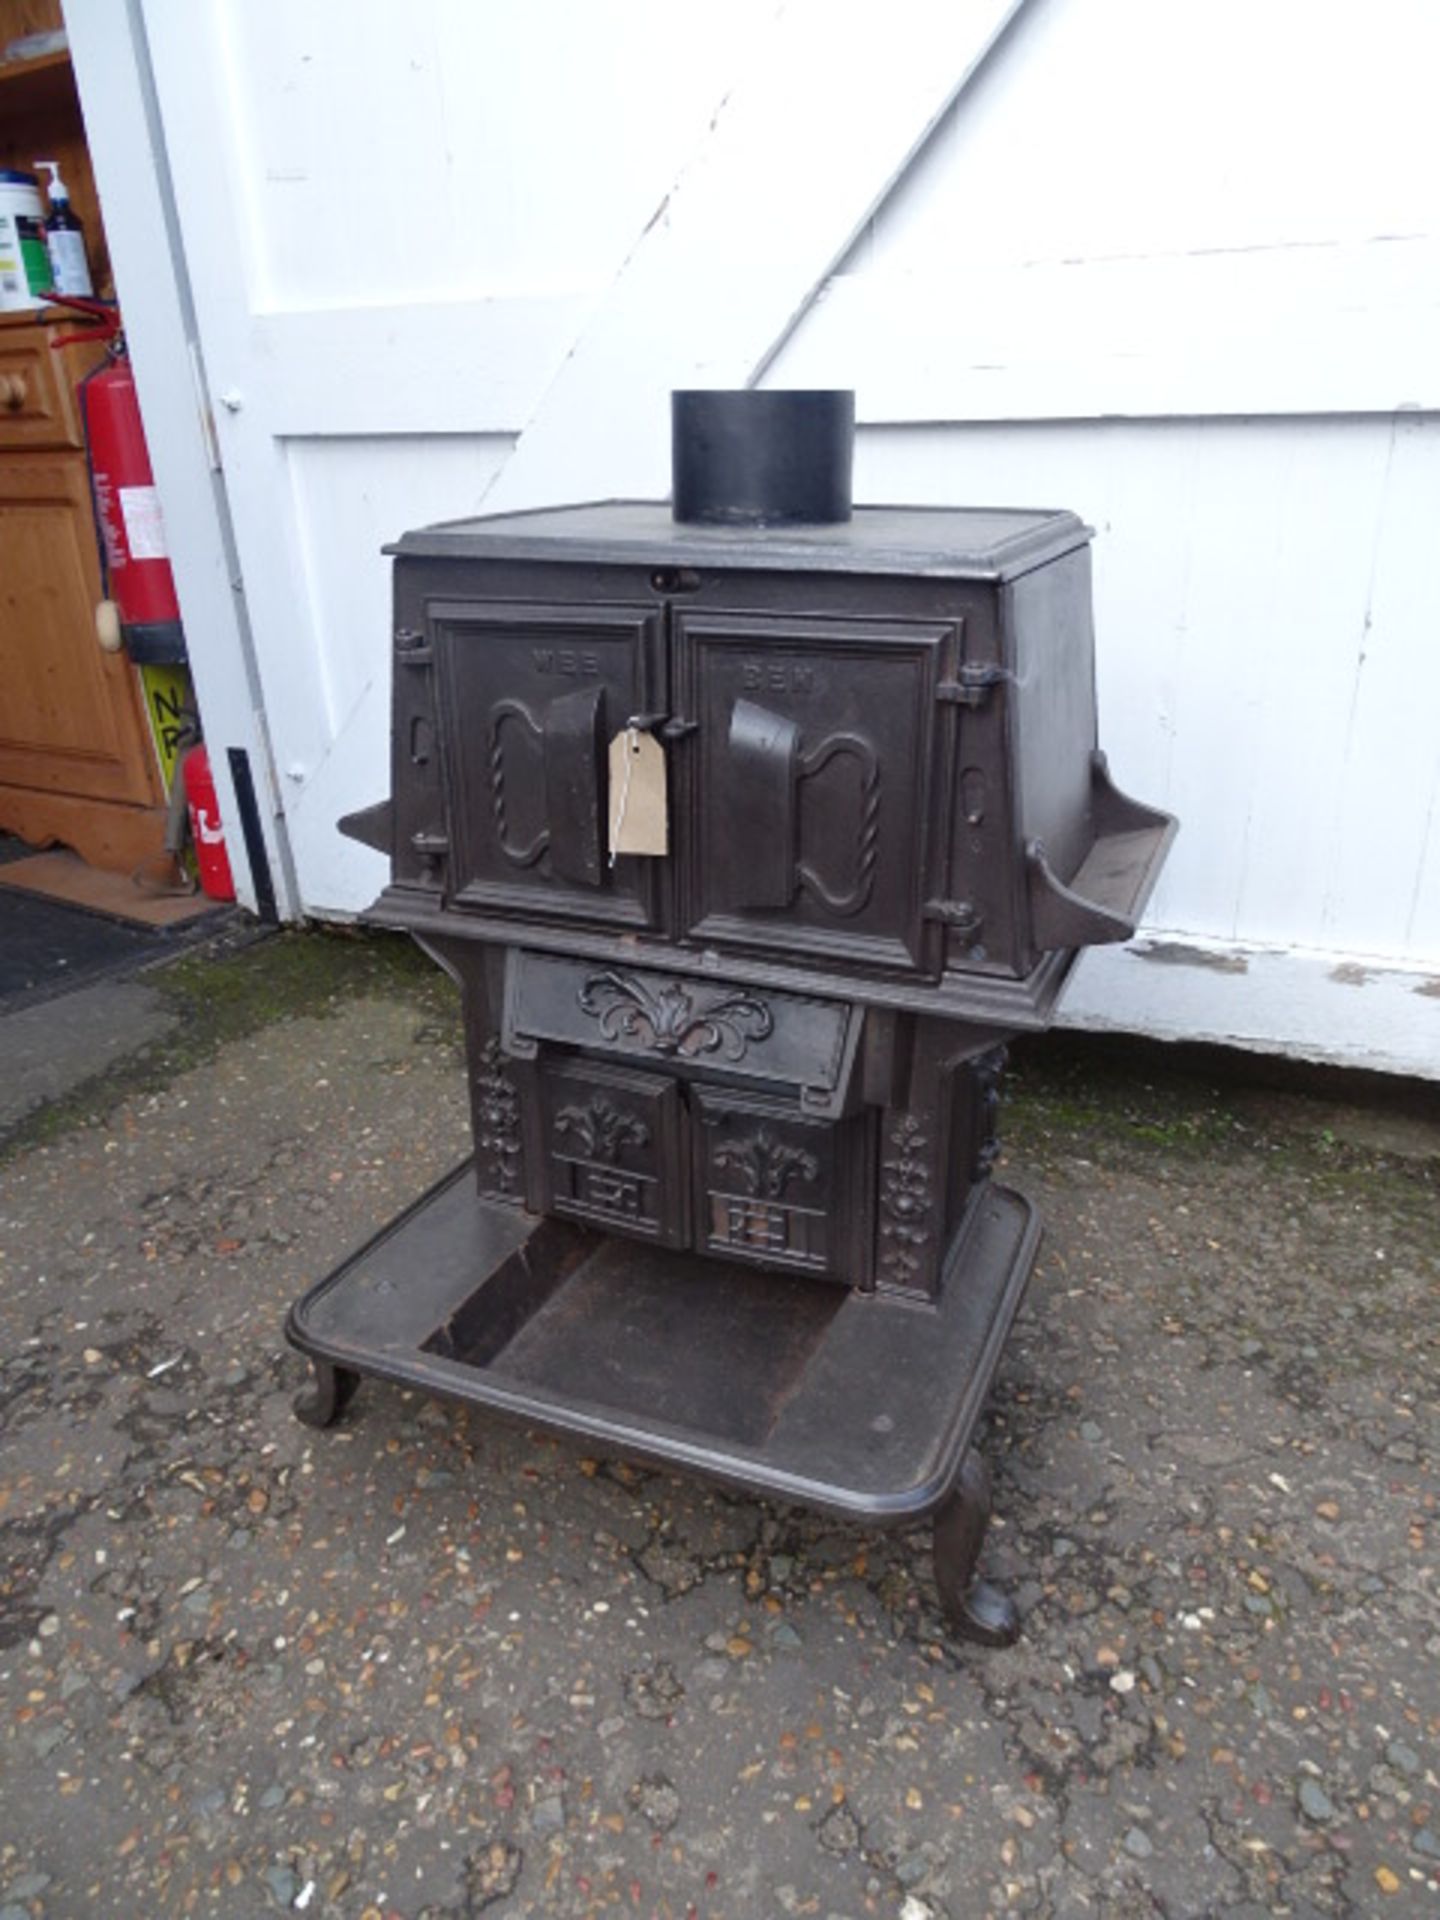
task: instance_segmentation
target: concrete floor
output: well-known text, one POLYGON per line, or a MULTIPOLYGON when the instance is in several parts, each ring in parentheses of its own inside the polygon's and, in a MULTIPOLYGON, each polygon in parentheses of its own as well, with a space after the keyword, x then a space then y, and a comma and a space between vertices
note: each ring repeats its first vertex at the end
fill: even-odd
POLYGON ((1002 1177, 1041 1203, 1048 1232, 1030 1295, 1000 1371, 987 1444, 998 1487, 986 1569, 1017 1592, 1027 1620, 1017 1648, 987 1653, 945 1638, 929 1574, 927 1530, 877 1536, 647 1470, 369 1383, 342 1427, 317 1435, 289 1412, 305 1370, 280 1337, 290 1300, 464 1153, 464 1073, 447 986, 352 941, 289 936, 147 981, 146 1040, 97 1079, 81 995, 55 1003, 47 1104, 16 1123, 0 1177, 0 1919, 99 1915, 562 1916, 1099 1916, 1423 1915, 1440 1911, 1440 1617, 1436 1589, 1440 1126, 1386 1107, 1180 1079, 1045 1042, 1029 1051, 1011 1091, 1002 1177))

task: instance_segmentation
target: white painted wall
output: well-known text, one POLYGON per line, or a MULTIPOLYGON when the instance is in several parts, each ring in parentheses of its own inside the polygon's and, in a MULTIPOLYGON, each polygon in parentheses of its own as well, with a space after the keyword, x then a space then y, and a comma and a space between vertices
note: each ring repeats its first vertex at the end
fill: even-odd
MULTIPOLYGON (((1185 821, 1151 918, 1177 965, 1111 953, 1087 959, 1069 1005, 1078 1018, 1440 1073, 1440 998, 1410 990, 1440 970, 1440 593, 1429 558, 1440 495, 1440 239, 1427 92, 1440 44, 1433 0, 1257 0, 862 0, 528 0, 350 0, 342 27, 329 0, 130 0, 148 42, 301 906, 322 915, 363 907, 383 869, 332 825, 384 788, 389 614, 380 544, 411 524, 530 501, 664 490, 665 393, 672 384, 847 384, 860 395, 859 498, 1074 506, 1096 526, 1102 734, 1121 782, 1185 821), (1354 963, 1392 996, 1384 1041, 1354 963)), ((104 0, 71 0, 86 109, 105 89, 104 62, 82 58, 104 0)), ((106 210, 135 191, 98 153, 106 210)), ((122 299, 137 247, 115 246, 122 299)))

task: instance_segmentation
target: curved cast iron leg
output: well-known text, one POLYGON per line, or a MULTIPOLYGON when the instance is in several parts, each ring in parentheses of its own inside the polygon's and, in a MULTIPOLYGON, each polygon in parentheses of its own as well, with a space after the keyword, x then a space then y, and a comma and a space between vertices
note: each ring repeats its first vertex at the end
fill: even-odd
POLYGON ((340 1418, 353 1398, 360 1384, 359 1374, 316 1359, 311 1362, 312 1378, 297 1395, 293 1403, 293 1410, 297 1418, 306 1424, 319 1428, 328 1427, 340 1418))
POLYGON ((973 1447, 967 1451, 956 1484, 934 1518, 934 1567, 941 1604, 949 1625, 958 1634, 988 1647, 1013 1644, 1020 1631, 1019 1613, 1010 1597, 989 1583, 973 1577, 991 1510, 991 1478, 984 1459, 973 1447))

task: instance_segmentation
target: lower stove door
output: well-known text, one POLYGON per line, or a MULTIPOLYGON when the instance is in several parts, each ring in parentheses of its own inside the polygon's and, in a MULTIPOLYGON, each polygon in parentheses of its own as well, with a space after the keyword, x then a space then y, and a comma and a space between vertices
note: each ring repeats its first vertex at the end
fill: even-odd
POLYGON ((870 1281, 868 1207, 873 1149, 865 1115, 837 1123, 798 1115, 793 1104, 765 1095, 737 1095, 697 1086, 691 1090, 696 1250, 719 1256, 864 1286, 870 1281))
POLYGON ((541 1053, 538 1077, 545 1210, 669 1248, 686 1248, 762 1267, 867 1287, 872 1275, 873 1128, 869 1115, 833 1122, 801 1114, 797 1099, 683 1081, 678 1076, 541 1053))
POLYGON ((542 1163, 546 1210, 675 1249, 690 1245, 688 1158, 689 1127, 678 1083, 664 1076, 589 1062, 546 1059, 539 1073, 540 1117, 544 1147, 542 1163))

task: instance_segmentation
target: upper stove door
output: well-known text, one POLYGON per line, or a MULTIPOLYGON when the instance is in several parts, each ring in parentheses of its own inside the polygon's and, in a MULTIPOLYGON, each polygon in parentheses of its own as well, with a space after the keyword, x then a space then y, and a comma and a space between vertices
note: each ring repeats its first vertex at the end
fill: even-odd
POLYGON ((675 613, 679 704, 699 728, 684 757, 686 852, 683 880, 685 934, 696 942, 783 958, 866 967, 915 977, 939 977, 943 932, 924 912, 947 868, 954 711, 937 692, 959 661, 960 624, 679 611, 675 613))
POLYGON ((622 856, 612 867, 608 859, 606 798, 608 741, 631 717, 663 710, 665 667, 656 612, 628 607, 553 606, 465 600, 430 602, 428 623, 435 654, 452 848, 452 900, 517 918, 648 929, 660 924, 660 881, 654 861, 622 856))

